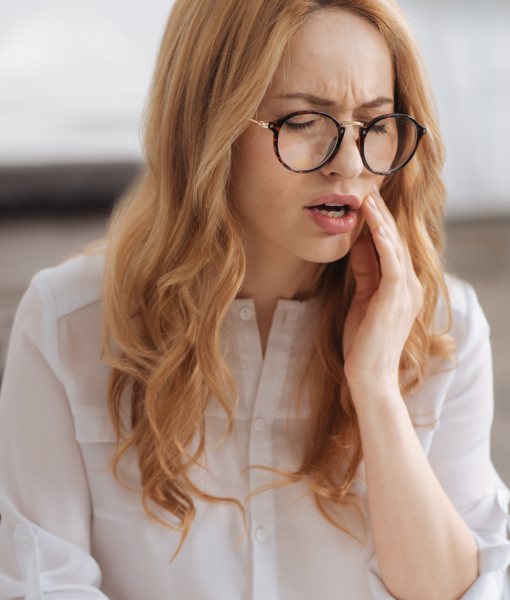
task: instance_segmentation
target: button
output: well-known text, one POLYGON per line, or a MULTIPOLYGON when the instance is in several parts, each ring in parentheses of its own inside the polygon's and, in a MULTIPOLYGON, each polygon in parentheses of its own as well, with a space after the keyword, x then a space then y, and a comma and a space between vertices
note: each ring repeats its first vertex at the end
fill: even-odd
POLYGON ((253 315, 253 312, 251 308, 247 306, 243 306, 240 310, 239 314, 240 314, 241 319, 246 321, 247 320, 251 319, 253 315))
POLYGON ((23 549, 26 550, 30 548, 31 546, 31 538, 27 535, 23 535, 19 537, 18 542, 19 546, 23 549))
POLYGON ((259 431, 263 430, 265 426, 265 422, 263 418, 257 418, 254 423, 254 428, 258 431, 259 431))
POLYGON ((255 537, 257 541, 264 542, 267 538, 267 531, 262 527, 260 527, 256 529, 255 533, 255 537))

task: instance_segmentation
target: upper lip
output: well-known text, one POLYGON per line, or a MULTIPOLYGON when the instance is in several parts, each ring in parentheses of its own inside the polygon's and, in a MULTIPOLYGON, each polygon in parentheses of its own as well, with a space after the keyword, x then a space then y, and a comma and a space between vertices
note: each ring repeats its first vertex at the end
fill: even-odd
POLYGON ((341 206, 348 205, 350 209, 355 210, 359 209, 362 203, 360 199, 357 196, 349 194, 350 195, 342 195, 334 193, 331 193, 314 199, 307 203, 305 207, 312 207, 317 206, 323 204, 328 204, 341 206))

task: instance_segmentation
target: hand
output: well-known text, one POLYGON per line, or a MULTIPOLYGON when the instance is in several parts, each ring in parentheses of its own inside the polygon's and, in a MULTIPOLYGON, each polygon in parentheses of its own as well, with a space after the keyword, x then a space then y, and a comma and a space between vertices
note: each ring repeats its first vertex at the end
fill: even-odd
POLYGON ((353 301, 345 321, 343 337, 344 370, 351 392, 372 389, 380 390, 385 388, 398 389, 400 357, 414 321, 423 303, 423 292, 421 284, 415 273, 407 244, 400 237, 395 221, 379 193, 378 187, 374 186, 373 190, 363 203, 360 209, 369 227, 371 237, 359 237, 351 250, 351 265, 356 285, 353 301), (374 208, 370 204, 370 195, 374 202, 374 208))

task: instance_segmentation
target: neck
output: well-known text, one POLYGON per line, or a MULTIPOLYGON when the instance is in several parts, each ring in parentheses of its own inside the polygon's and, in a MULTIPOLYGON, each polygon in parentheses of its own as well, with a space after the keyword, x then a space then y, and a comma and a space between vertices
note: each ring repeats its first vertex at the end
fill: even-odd
POLYGON ((256 315, 261 341, 262 354, 264 355, 275 310, 279 299, 305 300, 314 297, 319 274, 322 270, 322 265, 303 260, 283 252, 276 256, 273 248, 264 253, 264 248, 259 245, 256 251, 245 246, 246 262, 246 270, 244 282, 239 294, 238 298, 250 298, 254 300, 256 315))
POLYGON ((313 263, 294 257, 280 258, 280 260, 265 258, 259 253, 250 253, 246 252, 246 271, 245 280, 238 296, 240 298, 253 298, 257 312, 266 316, 272 316, 277 303, 280 298, 285 299, 305 300, 314 296, 316 283, 320 270, 321 264, 313 263))

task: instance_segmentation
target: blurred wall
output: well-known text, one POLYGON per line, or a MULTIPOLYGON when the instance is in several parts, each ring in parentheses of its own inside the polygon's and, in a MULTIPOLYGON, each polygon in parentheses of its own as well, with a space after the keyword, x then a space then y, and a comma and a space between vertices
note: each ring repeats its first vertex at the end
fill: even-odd
MULTIPOLYGON (((0 0, 0 165, 13 164, 140 159, 140 120, 157 50, 172 0, 146 0, 143 4, 133 0, 0 0)), ((449 193, 449 216, 510 216, 510 199, 506 173, 510 165, 510 120, 506 117, 510 102, 510 0, 448 0, 402 0, 401 4, 421 44, 435 90, 447 151, 445 178, 449 193)))
POLYGON ((510 0, 447 0, 399 0, 417 37, 425 58, 436 97, 447 154, 444 176, 449 194, 449 215, 454 216, 510 216, 510 191, 508 183, 508 172, 510 168, 510 120, 508 116, 510 105, 510 0))
POLYGON ((0 140, 0 165, 39 164, 132 160, 141 158, 139 137, 140 119, 160 40, 172 4, 171 0, 85 0, 0 0, 0 140))

